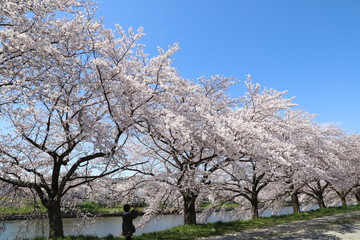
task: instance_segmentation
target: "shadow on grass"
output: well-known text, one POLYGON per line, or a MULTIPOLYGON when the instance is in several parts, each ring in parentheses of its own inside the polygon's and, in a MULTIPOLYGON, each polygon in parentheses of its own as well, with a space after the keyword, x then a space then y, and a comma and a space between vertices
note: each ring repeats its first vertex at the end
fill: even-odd
POLYGON ((255 229, 250 231, 235 233, 237 234, 218 237, 206 238, 210 240, 216 239, 219 240, 233 240, 237 239, 248 240, 254 239, 261 240, 297 240, 301 239, 314 240, 340 240, 347 236, 347 239, 360 239, 360 216, 348 219, 326 220, 306 221, 286 224, 260 229, 255 229))

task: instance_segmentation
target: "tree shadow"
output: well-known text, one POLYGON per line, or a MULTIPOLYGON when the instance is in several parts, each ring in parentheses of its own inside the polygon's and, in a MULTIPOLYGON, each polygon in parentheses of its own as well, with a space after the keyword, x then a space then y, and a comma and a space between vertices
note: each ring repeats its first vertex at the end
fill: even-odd
POLYGON ((220 237, 215 237, 212 239, 221 240, 236 240, 234 239, 249 240, 295 240, 303 239, 312 240, 342 240, 341 236, 347 234, 355 234, 358 232, 360 237, 360 218, 352 218, 350 219, 326 220, 321 220, 314 222, 316 223, 306 221, 302 222, 290 223, 272 227, 261 229, 252 230, 224 236, 220 237))

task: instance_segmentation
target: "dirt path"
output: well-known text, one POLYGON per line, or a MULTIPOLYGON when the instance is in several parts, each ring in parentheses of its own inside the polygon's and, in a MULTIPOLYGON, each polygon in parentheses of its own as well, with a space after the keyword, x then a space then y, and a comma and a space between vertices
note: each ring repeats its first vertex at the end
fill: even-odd
POLYGON ((302 221, 284 224, 272 227, 252 230, 221 236, 206 238, 201 239, 214 240, 296 240, 300 239, 305 240, 360 240, 360 211, 354 212, 324 217, 306 221, 302 221))

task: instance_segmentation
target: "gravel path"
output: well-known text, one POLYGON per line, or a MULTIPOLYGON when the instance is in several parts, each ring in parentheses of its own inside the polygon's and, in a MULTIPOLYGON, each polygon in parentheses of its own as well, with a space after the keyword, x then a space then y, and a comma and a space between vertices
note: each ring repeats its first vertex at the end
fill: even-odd
POLYGON ((284 224, 272 227, 252 230, 250 230, 233 234, 229 234, 221 236, 206 238, 201 238, 208 240, 296 240, 294 239, 310 240, 360 240, 360 211, 353 212, 324 217, 306 221, 302 221, 284 224))

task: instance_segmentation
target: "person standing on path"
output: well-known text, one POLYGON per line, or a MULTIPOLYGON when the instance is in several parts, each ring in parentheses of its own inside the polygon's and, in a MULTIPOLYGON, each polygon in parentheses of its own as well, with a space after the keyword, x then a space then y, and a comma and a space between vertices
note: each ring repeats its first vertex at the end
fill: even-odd
POLYGON ((123 221, 122 226, 122 235, 126 237, 126 240, 131 240, 132 238, 133 233, 135 233, 135 227, 133 224, 133 219, 134 219, 138 216, 138 212, 134 209, 136 209, 136 206, 133 206, 134 210, 130 211, 130 206, 129 204, 125 204, 124 207, 124 212, 122 216, 123 221))

